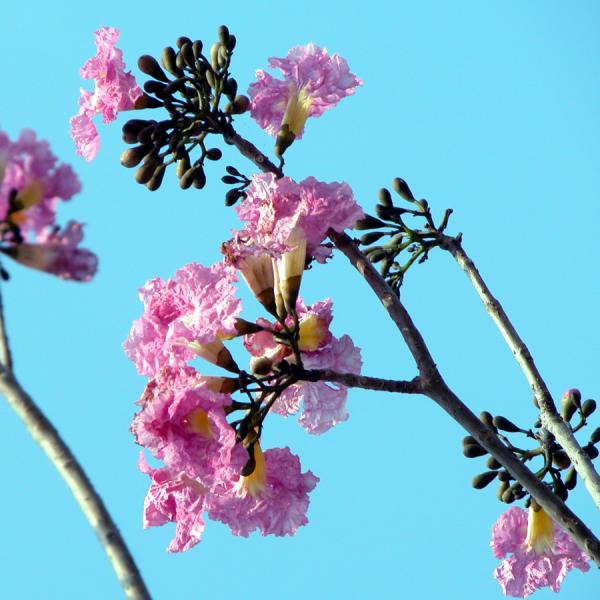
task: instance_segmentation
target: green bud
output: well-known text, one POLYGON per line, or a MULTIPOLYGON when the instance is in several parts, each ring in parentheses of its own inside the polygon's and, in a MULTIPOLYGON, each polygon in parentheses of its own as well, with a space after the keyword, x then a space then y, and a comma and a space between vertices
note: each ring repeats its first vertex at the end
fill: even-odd
POLYGON ((512 476, 505 470, 500 470, 498 476, 499 480, 502 481, 508 482, 512 480, 512 476))
POLYGON ((414 201, 415 199, 407 183, 401 178, 397 177, 392 182, 392 187, 395 192, 405 199, 409 201, 414 201))
POLYGON ((250 100, 247 96, 243 95, 238 95, 234 97, 233 106, 233 114, 243 114, 249 109, 250 105, 250 100))
POLYGON ((370 262, 375 264, 379 262, 388 256, 388 252, 385 248, 379 247, 373 247, 366 250, 364 254, 370 262))
POLYGON ((138 183, 143 184, 147 184, 152 178, 157 167, 160 166, 158 162, 154 160, 148 160, 135 172, 135 179, 138 183))
POLYGON ((183 71, 177 66, 177 55, 174 49, 170 46, 164 48, 161 55, 161 61, 162 65, 168 72, 177 77, 181 77, 183 75, 183 71))
POLYGON ((180 54, 183 58, 186 65, 192 69, 195 67, 196 62, 194 54, 191 43, 184 43, 180 49, 180 54))
POLYGON ((508 489, 504 491, 501 498, 502 502, 509 504, 513 502, 516 498, 515 497, 514 491, 510 488, 508 488, 508 489))
POLYGON ((151 191, 156 191, 160 186, 162 182, 166 168, 165 164, 160 164, 155 170, 150 180, 146 184, 147 189, 151 191))
POLYGON ((567 422, 569 422, 575 413, 578 407, 580 407, 581 397, 580 391, 574 388, 566 391, 563 395, 561 402, 561 415, 563 419, 567 422))
POLYGON ((219 40, 222 44, 227 45, 230 35, 228 28, 224 25, 222 25, 218 28, 217 32, 219 40))
POLYGON ((179 181, 181 189, 188 189, 192 184, 197 174, 201 169, 201 165, 197 165, 190 168, 180 177, 179 181))
POLYGON ((180 48, 186 43, 191 43, 191 39, 185 36, 179 36, 181 37, 177 38, 176 43, 177 47, 180 48))
POLYGON ((198 59, 201 55, 203 47, 203 44, 201 40, 197 40, 193 42, 192 47, 193 53, 195 58, 198 59))
POLYGON ((479 417, 481 421, 489 427, 495 429, 495 427, 493 424, 493 416, 487 411, 482 411, 479 417))
POLYGON ((475 476, 472 481, 472 486, 477 489, 482 489, 484 488, 495 479, 497 475, 497 471, 488 471, 483 473, 482 473, 475 476))
POLYGON ((217 71, 219 67, 219 51, 221 47, 220 43, 216 42, 211 46, 210 53, 210 63, 213 70, 217 71))
POLYGON ((591 399, 587 399, 583 404, 581 408, 582 413, 585 418, 589 417, 596 409, 596 404, 595 400, 591 399))
POLYGON ((503 431, 512 432, 519 432, 522 430, 505 417, 501 416, 495 416, 492 421, 494 426, 498 429, 503 431))
MULTIPOLYGON (((190 159, 189 155, 186 151, 185 153, 177 162, 176 172, 176 176, 180 179, 191 167, 190 159)), ((190 184, 191 186, 191 181, 190 184)))
POLYGON ((121 165, 127 168, 131 168, 137 166, 148 153, 152 148, 152 144, 144 144, 126 150, 122 153, 120 159, 121 165))
POLYGON ((502 481, 501 481, 498 487, 497 494, 498 499, 502 501, 503 494, 508 490, 509 486, 508 482, 502 481))
POLYGON ((277 157, 281 158, 285 152, 293 143, 296 137, 294 133, 290 130, 287 124, 281 127, 278 133, 276 140, 274 151, 277 157))

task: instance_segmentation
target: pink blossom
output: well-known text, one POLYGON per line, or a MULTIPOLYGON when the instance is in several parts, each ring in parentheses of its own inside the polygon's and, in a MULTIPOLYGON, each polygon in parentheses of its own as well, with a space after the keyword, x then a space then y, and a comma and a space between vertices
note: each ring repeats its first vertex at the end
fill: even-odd
POLYGON ((269 135, 276 136, 284 124, 289 125, 290 131, 299 139, 302 135, 306 119, 310 117, 318 117, 345 97, 354 94, 354 88, 363 83, 350 72, 347 62, 337 54, 330 56, 327 51, 313 44, 291 48, 286 58, 269 58, 269 68, 279 68, 285 80, 279 80, 262 70, 257 70, 256 75, 257 81, 249 85, 249 94, 252 100, 251 115, 269 135))
POLYGON ((95 80, 94 93, 81 90, 79 114, 71 118, 71 135, 74 140, 79 154, 89 162, 95 157, 99 144, 99 137, 92 119, 95 114, 99 113, 103 115, 103 122, 108 123, 116 119, 118 112, 133 109, 135 101, 143 94, 131 72, 126 72, 121 50, 117 49, 115 45, 120 34, 117 28, 101 27, 95 34, 97 54, 86 62, 80 72, 82 78, 95 80))
MULTIPOLYGON (((297 303, 297 309, 300 325, 300 346, 302 362, 306 369, 329 369, 339 372, 359 374, 362 364, 360 349, 355 346, 349 336, 345 335, 338 339, 328 330, 332 319, 332 300, 328 299, 306 307, 300 298, 297 303)), ((318 381, 316 382, 300 382, 286 388, 274 404, 271 410, 283 416, 291 415, 298 412, 302 406, 299 422, 309 433, 320 434, 349 418, 346 410, 347 386, 329 382, 318 381)), ((271 333, 265 331, 245 336, 244 345, 253 357, 267 356, 276 362, 284 358, 293 362, 294 358, 290 353, 290 349, 277 343, 271 333)), ((280 324, 271 324, 262 318, 256 323, 278 330, 280 324)))
POLYGON ((237 478, 247 459, 247 454, 241 444, 236 444, 235 430, 227 422, 224 407, 231 403, 231 396, 212 392, 194 369, 188 366, 180 368, 166 368, 150 381, 139 402, 141 409, 134 417, 132 428, 137 443, 150 450, 154 456, 174 470, 183 471, 209 489, 218 484, 237 478))
POLYGON ((307 242, 307 256, 315 257, 322 263, 331 251, 320 246, 327 236, 327 232, 330 228, 339 232, 354 226, 355 222, 364 217, 364 213, 354 199, 351 188, 345 183, 323 183, 310 176, 299 184, 287 177, 277 178, 271 173, 254 175, 246 197, 236 208, 239 217, 246 225, 240 232, 234 232, 234 239, 226 247, 225 251, 230 261, 235 264, 235 258, 250 253, 258 254, 263 253, 277 256, 289 249, 287 242, 292 231, 297 226, 303 229, 307 242))
POLYGON ((125 353, 134 363, 140 373, 152 376, 167 365, 182 365, 196 356, 190 347, 191 342, 209 343, 220 337, 235 333, 236 316, 241 312, 240 302, 235 297, 232 282, 236 280, 234 269, 221 263, 208 267, 193 262, 177 271, 174 279, 164 280, 157 278, 150 280, 139 290, 145 313, 133 323, 129 336, 124 344, 125 353))
POLYGON ((93 252, 77 247, 83 237, 82 224, 75 221, 69 221, 61 231, 57 226, 45 228, 38 236, 38 243, 5 244, 0 250, 5 254, 10 256, 16 261, 26 266, 52 274, 62 279, 87 282, 94 276, 97 270, 98 261, 97 257, 93 252))
POLYGON ((258 529, 264 535, 273 534, 277 536, 293 535, 299 527, 309 522, 306 516, 309 503, 308 493, 313 490, 319 480, 310 470, 302 474, 299 458, 286 447, 267 450, 264 454, 265 472, 260 491, 253 493, 240 492, 237 486, 237 493, 230 493, 209 506, 208 513, 211 519, 222 521, 230 527, 234 535, 246 536, 258 529))
POLYGON ((23 237, 30 235, 35 241, 50 226, 54 224, 56 209, 59 202, 69 200, 82 189, 75 173, 69 165, 58 163, 57 158, 50 149, 48 142, 36 138, 35 131, 23 130, 16 141, 12 143, 5 133, 0 132, 0 149, 1 159, 4 164, 4 176, 0 181, 0 220, 9 219, 18 226, 23 237), (9 209, 9 194, 14 190, 20 193, 28 192, 31 198, 26 209, 8 215, 9 209))
POLYGON ((199 542, 205 527, 205 522, 203 518, 204 504, 206 500, 205 490, 200 483, 195 481, 184 473, 166 467, 155 469, 150 467, 141 452, 138 464, 139 469, 151 477, 152 482, 144 503, 143 522, 144 528, 162 525, 169 522, 176 522, 176 534, 167 549, 170 552, 182 552, 188 550, 199 542))
POLYGON ((580 550, 571 537, 549 518, 542 508, 536 511, 530 506, 529 513, 518 507, 512 507, 499 517, 493 527, 491 545, 494 555, 498 558, 504 558, 500 566, 495 569, 494 576, 500 584, 505 595, 524 598, 543 587, 549 587, 557 593, 565 576, 574 567, 584 572, 589 569, 589 557, 580 550), (505 558, 509 554, 513 555, 505 558))

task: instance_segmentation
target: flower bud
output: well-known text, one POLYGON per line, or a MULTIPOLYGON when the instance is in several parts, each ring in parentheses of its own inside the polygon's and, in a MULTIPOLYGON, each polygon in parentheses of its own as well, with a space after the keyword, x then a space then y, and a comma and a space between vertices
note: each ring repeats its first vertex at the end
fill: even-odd
POLYGON ((384 206, 389 208, 393 207, 393 204, 390 192, 385 188, 381 188, 378 193, 378 196, 380 203, 384 206))
POLYGON ((358 220, 355 224, 354 229, 359 230, 364 230, 375 229, 386 226, 384 222, 374 217, 367 214, 363 219, 358 220))
POLYGON ((576 411, 581 405, 581 394, 578 389, 573 388, 566 391, 563 395, 561 403, 561 415, 563 419, 567 422, 569 422, 576 411))
POLYGON ((271 258, 267 254, 255 256, 248 256, 241 260, 238 265, 242 277, 256 298, 269 312, 275 316, 277 315, 277 309, 275 301, 273 264, 271 258))
POLYGON ((282 125, 277 135, 274 151, 277 157, 281 158, 287 149, 291 146, 295 139, 295 134, 290 130, 288 125, 282 125))
POLYGON ((475 476, 472 481, 472 486, 476 489, 482 489, 484 488, 495 479, 497 475, 497 471, 488 471, 475 476))
POLYGON ((495 458, 491 455, 486 462, 486 464, 490 470, 491 469, 496 470, 501 468, 502 466, 500 462, 495 458))
POLYGON ((142 160, 153 148, 152 144, 144 144, 126 150, 122 153, 120 159, 121 165, 127 168, 131 168, 137 166, 142 160))
POLYGON ((181 77, 183 75, 183 71, 179 68, 176 63, 177 57, 175 50, 171 47, 165 47, 162 52, 161 57, 161 62, 163 66, 168 72, 177 77, 181 77))
POLYGON ((281 257, 277 260, 277 264, 279 279, 279 286, 285 307, 289 313, 295 311, 296 303, 300 287, 302 275, 304 271, 306 259, 306 237, 302 228, 297 225, 290 233, 286 243, 292 249, 288 252, 284 252, 281 257))
POLYGON ((474 458, 486 455, 488 452, 483 447, 478 444, 472 444, 463 446, 463 455, 468 458, 474 458))
POLYGON ((567 490, 572 490, 576 487, 577 481, 577 471, 572 467, 568 470, 564 480, 564 484, 567 490))
POLYGON ((600 440, 600 427, 597 427, 592 433, 590 437, 590 442, 593 444, 597 444, 600 440))
POLYGON ((509 420, 502 416, 495 416, 492 421, 493 425, 498 429, 503 431, 512 432, 519 432, 522 430, 509 420))
POLYGON ((405 199, 409 201, 414 201, 415 199, 407 183, 403 179, 396 177, 392 182, 392 189, 398 194, 405 199))
POLYGON ((170 82, 168 78, 158 63, 155 58, 149 55, 142 55, 138 60, 138 66, 141 71, 157 80, 165 82, 170 82))
POLYGON ((217 393, 230 394, 240 389, 239 379, 235 378, 214 376, 202 376, 201 380, 207 384, 208 389, 217 393))
POLYGON ((571 465, 571 461, 569 457, 565 451, 561 449, 553 453, 552 459, 554 464, 557 468, 562 470, 567 468, 571 465))
POLYGON ((149 191, 155 191, 159 188, 162 183, 163 177, 167 167, 163 164, 159 164, 155 169, 150 180, 146 184, 146 186, 149 191))
POLYGON ((263 356, 264 357, 253 358, 251 361, 251 368, 252 372, 256 375, 262 376, 266 375, 272 371, 273 365, 273 361, 269 357, 263 356))
POLYGON ((203 343, 197 341, 191 342, 188 345, 197 355, 214 364, 231 372, 238 373, 241 371, 229 351, 225 347, 220 339, 215 339, 213 342, 203 343))
POLYGON ((581 407, 581 411, 584 417, 586 418, 593 414, 596 409, 596 404, 595 400, 591 399, 589 399, 585 401, 581 407))

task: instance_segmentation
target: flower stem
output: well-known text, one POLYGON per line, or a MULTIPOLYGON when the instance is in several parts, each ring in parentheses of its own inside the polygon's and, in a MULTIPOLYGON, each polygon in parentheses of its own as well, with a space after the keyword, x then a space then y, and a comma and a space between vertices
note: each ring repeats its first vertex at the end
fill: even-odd
POLYGON ((117 527, 104 504, 84 470, 53 425, 22 387, 14 375, 0 296, 0 356, 2 360, 2 367, 0 373, 0 393, 23 422, 35 442, 40 446, 67 484, 84 515, 95 532, 109 559, 127 598, 134 600, 150 600, 151 597, 136 565, 117 527))
POLYGON ((440 247, 449 252, 466 274, 483 303, 486 311, 498 328, 520 367, 534 394, 540 409, 542 425, 551 433, 566 452, 596 505, 600 510, 600 476, 594 467, 590 458, 579 444, 570 425, 563 420, 557 410, 553 399, 544 380, 540 374, 529 350, 511 322, 499 301, 493 296, 472 260, 463 249, 460 238, 439 234, 440 247))

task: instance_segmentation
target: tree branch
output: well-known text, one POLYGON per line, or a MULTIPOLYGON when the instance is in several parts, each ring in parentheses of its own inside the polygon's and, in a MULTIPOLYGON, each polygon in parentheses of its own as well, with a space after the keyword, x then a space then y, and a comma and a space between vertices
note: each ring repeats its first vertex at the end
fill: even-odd
POLYGON ((0 375, 0 392, 25 425, 35 442, 41 447, 67 484, 89 523, 94 530, 108 557, 127 598, 134 600, 150 600, 150 595, 124 540, 101 498, 95 490, 87 475, 54 426, 24 390, 13 374, 8 341, 6 334, 0 294, 0 355, 4 361, 0 375))
POLYGON ((420 379, 417 377, 410 381, 397 380, 393 380, 348 373, 340 373, 327 369, 322 370, 316 369, 307 370, 303 369, 298 374, 299 380, 312 381, 319 381, 319 380, 339 383, 347 387, 350 387, 398 393, 413 394, 423 394, 420 379))
POLYGON ((589 528, 543 483, 500 441, 494 432, 478 419, 476 415, 450 390, 438 370, 421 335, 399 299, 374 267, 363 255, 352 240, 344 233, 339 233, 330 229, 328 233, 335 245, 352 263, 373 290, 398 328, 414 358, 421 376, 422 393, 433 400, 467 431, 491 454, 503 465, 514 478, 521 483, 555 521, 568 531, 579 546, 583 550, 600 566, 600 542, 589 528))
MULTIPOLYGON (((330 229, 328 234, 338 249, 344 254, 363 277, 379 299, 396 325, 413 356, 419 370, 423 393, 440 405, 450 416, 462 426, 507 469, 512 476, 523 485, 554 520, 567 530, 579 546, 600 566, 600 542, 586 525, 544 484, 539 481, 532 472, 519 461, 515 456, 497 437, 494 432, 481 422, 448 387, 442 378, 428 349, 423 338, 404 307, 398 298, 373 266, 359 250, 354 242, 344 233, 339 233, 330 229)), ((233 131, 235 135, 228 140, 234 145, 262 171, 281 176, 280 172, 272 162, 262 159, 257 161, 255 155, 247 151, 246 141, 233 131)), ((251 148, 256 148, 248 142, 251 148)))
POLYGON ((465 252, 459 238, 438 234, 442 248, 450 253, 466 274, 483 303, 486 311, 498 328, 525 376, 537 400, 541 413, 542 424, 556 439, 568 455, 573 465, 590 494, 596 505, 600 510, 600 476, 594 467, 590 458, 577 441, 569 424, 563 420, 557 410, 553 399, 544 380, 538 370, 528 348, 517 332, 500 303, 491 293, 471 258, 465 252))

